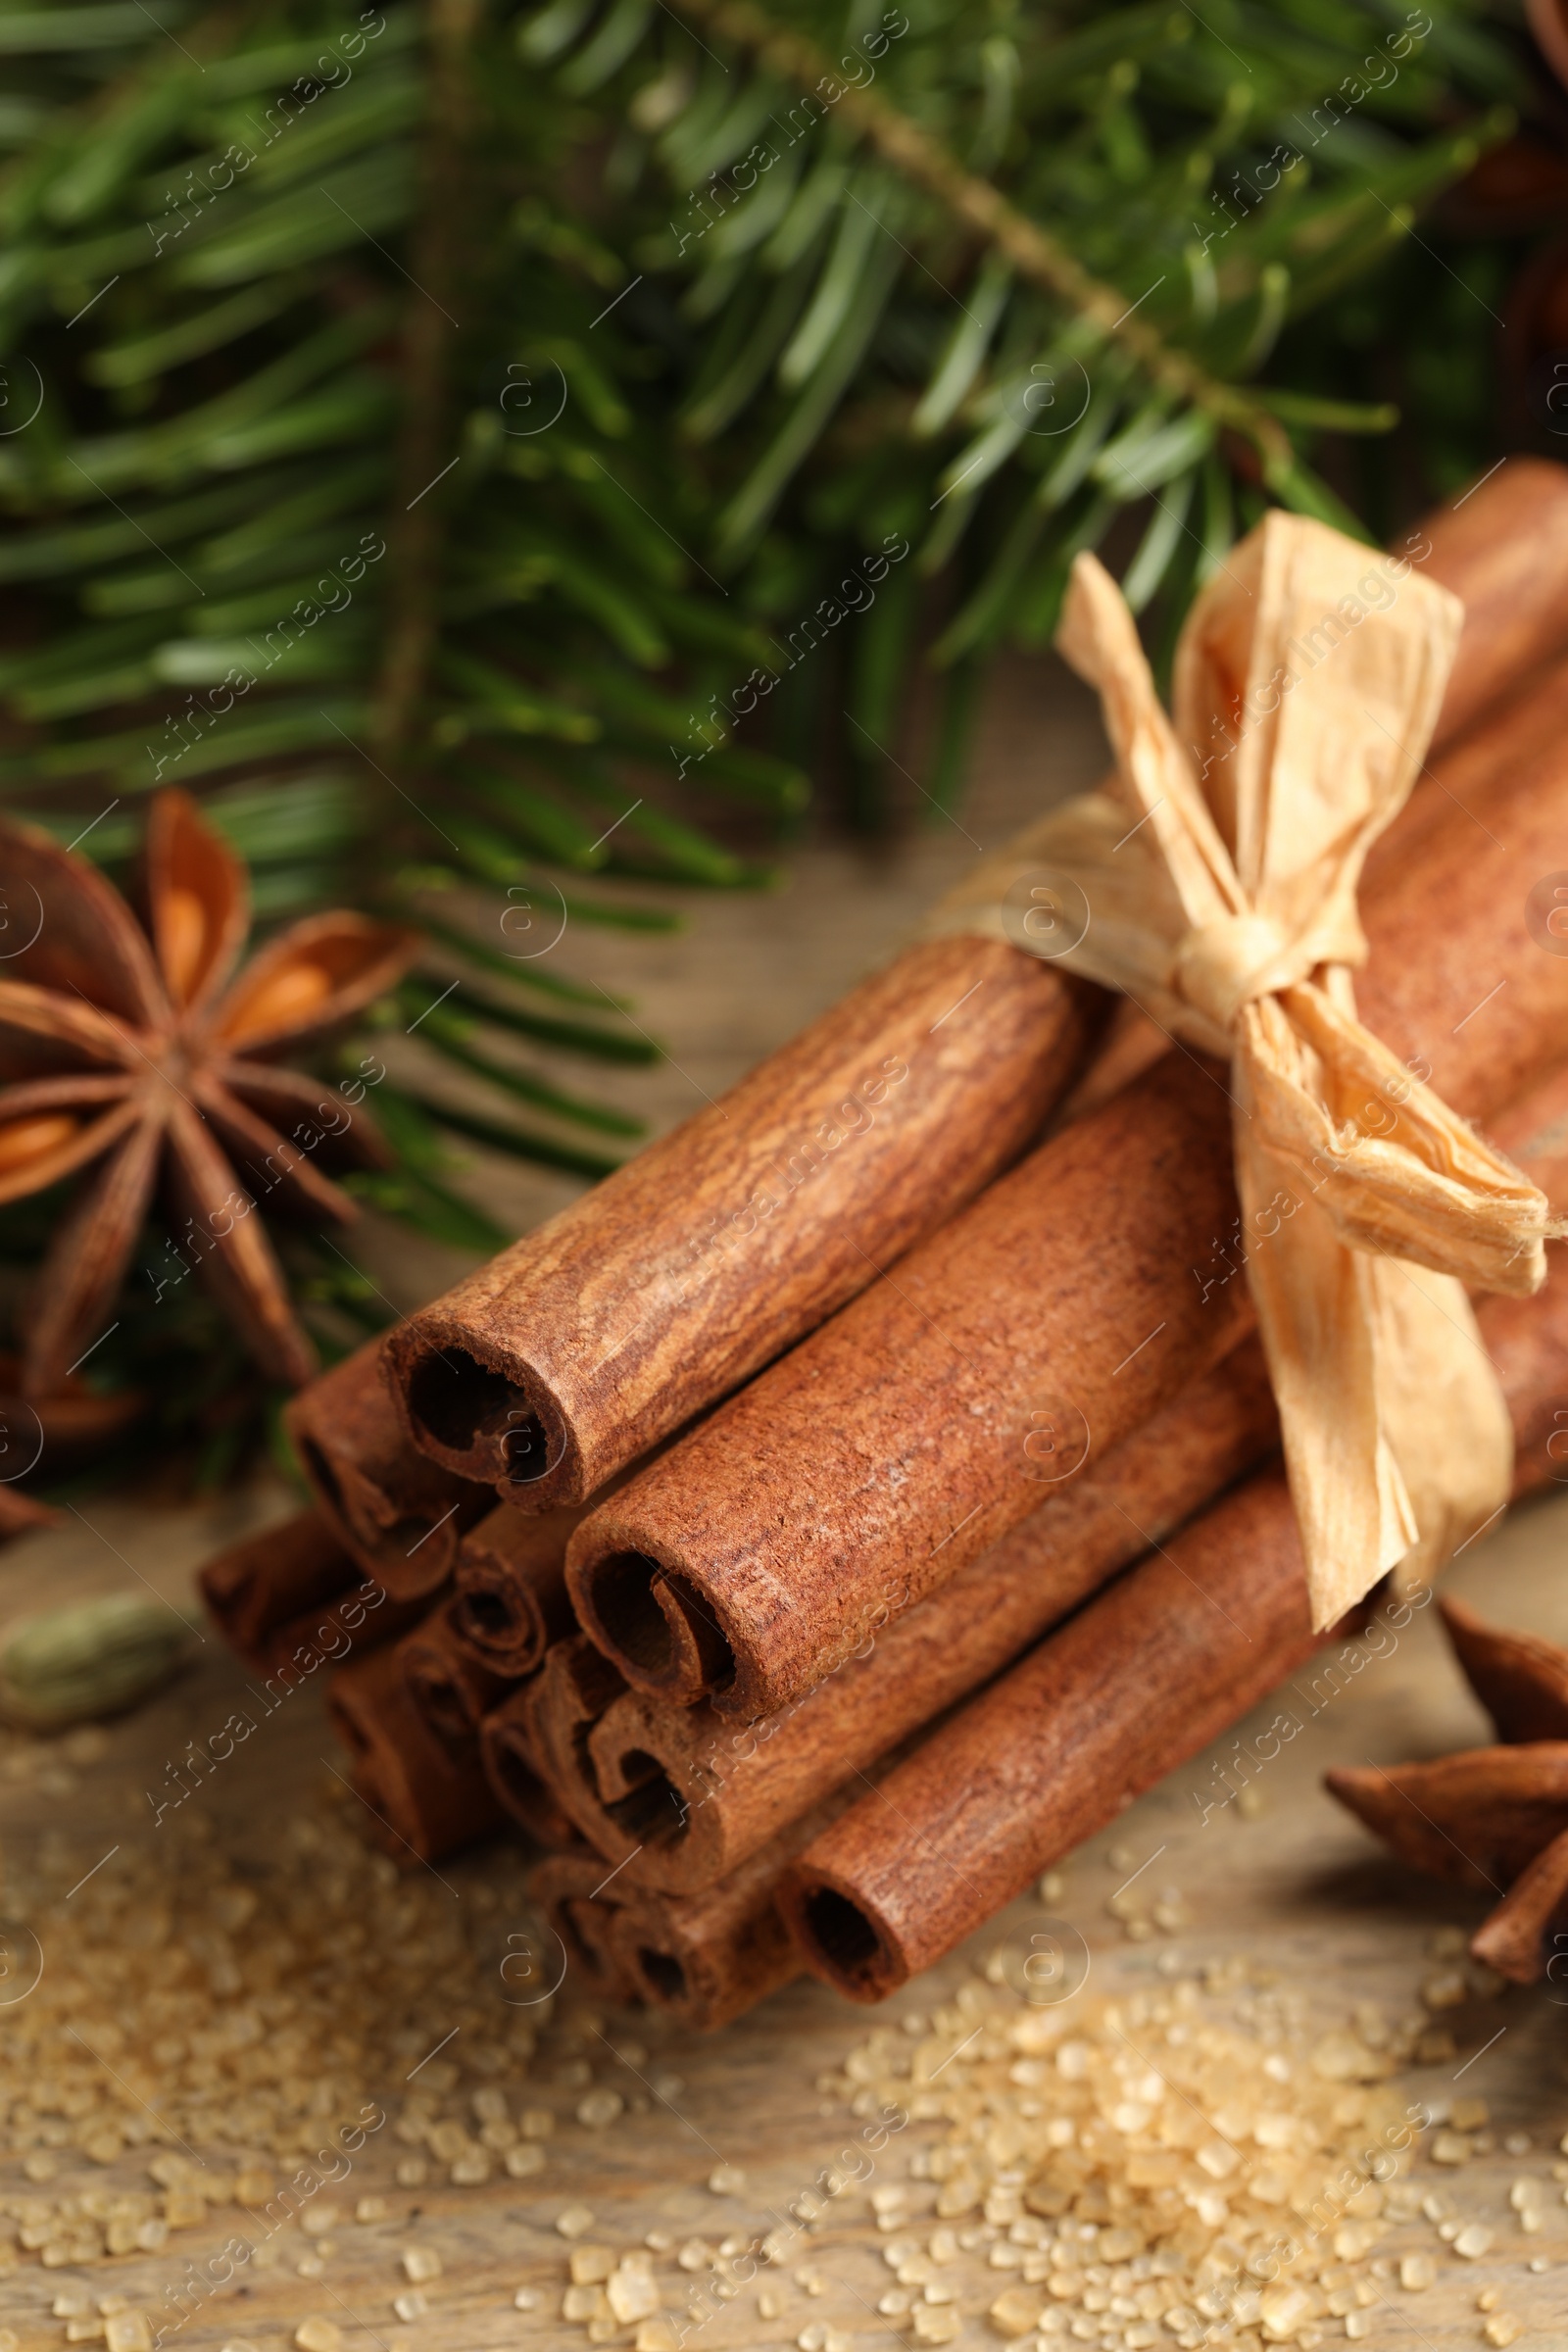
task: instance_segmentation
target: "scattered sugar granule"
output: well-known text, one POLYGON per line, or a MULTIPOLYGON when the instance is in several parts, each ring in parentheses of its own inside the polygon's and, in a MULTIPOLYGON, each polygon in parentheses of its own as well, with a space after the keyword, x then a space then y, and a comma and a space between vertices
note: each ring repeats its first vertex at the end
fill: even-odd
POLYGON ((341 2330, 337 2324, 328 2318, 313 2315, 302 2322, 296 2329, 293 2340, 300 2352, 339 2352, 342 2340, 341 2330))
POLYGON ((625 2102, 619 2091, 602 2087, 591 2090, 579 2102, 575 2111, 578 2122, 591 2129, 602 2129, 615 2122, 624 2112, 625 2102))
POLYGON ((1436 2277, 1436 2266, 1429 2255, 1419 2252, 1404 2254, 1400 2261, 1398 2277, 1400 2285, 1408 2291, 1424 2291, 1434 2283, 1436 2277))
POLYGON ((515 2291, 513 2300, 514 2308, 522 2311, 534 2311, 540 2307, 541 2297, 538 2291, 530 2287, 522 2286, 515 2291))
POLYGON ((396 2316, 407 2324, 426 2316, 429 2308, 427 2300, 417 2289, 409 2289, 401 2292, 393 2298, 393 2309, 396 2316))
POLYGON ((1454 2251, 1467 2260, 1478 2260, 1491 2250, 1494 2235, 1489 2227, 1479 2223, 1471 2223, 1460 2230, 1453 2241, 1454 2251))
POLYGON ((1506 2347, 1512 2345, 1523 2331, 1523 2322, 1511 2313, 1497 2312, 1486 2321, 1481 2333, 1488 2344, 1494 2347, 1506 2347))
POLYGON ((615 2268, 616 2258, 612 2249, 596 2245, 579 2245, 573 2247, 569 2260, 569 2274, 573 2285, 602 2284, 615 2268))
POLYGON ((568 2239, 580 2237, 593 2226, 595 2217, 591 2209, 580 2203, 567 2206, 557 2217, 554 2225, 558 2232, 568 2239))
POLYGON ((606 2282, 606 2294, 614 2318, 624 2326, 652 2318, 658 2311, 661 2298, 658 2284, 645 2255, 642 2268, 634 2268, 629 2258, 612 2272, 606 2282))
POLYGON ((413 2246, 404 2249, 401 2258, 406 2277, 412 2283, 422 2283, 441 2276, 443 2267, 440 2256, 434 2249, 413 2246))
POLYGON ((714 2195, 739 2195, 746 2185, 746 2175, 741 2169, 728 2163, 720 2162, 709 2176, 708 2187, 714 2195))
POLYGON ((950 2306, 935 2308, 919 2304, 911 2315, 911 2332, 919 2343, 942 2344, 954 2341, 962 2332, 962 2322, 956 2309, 950 2306))
POLYGON ((634 2341, 635 2352, 679 2352, 680 2336, 674 2324, 668 2319, 656 2318, 640 2324, 634 2341))

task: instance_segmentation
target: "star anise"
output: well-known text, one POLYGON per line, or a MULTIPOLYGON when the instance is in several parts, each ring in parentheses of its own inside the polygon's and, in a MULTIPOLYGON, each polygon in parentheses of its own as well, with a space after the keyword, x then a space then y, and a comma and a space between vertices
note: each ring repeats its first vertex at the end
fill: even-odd
POLYGON ((265 1372, 293 1386, 311 1378, 317 1359, 259 1212, 263 1202, 342 1224, 359 1214, 355 1201, 316 1164, 318 1146, 360 1164, 385 1165, 390 1155, 368 1113, 318 1079, 277 1065, 281 1056, 319 1040, 390 988, 417 949, 416 936, 347 910, 311 915, 272 940, 236 972, 251 921, 246 868, 182 792, 164 791, 150 803, 140 882, 143 922, 98 869, 32 827, 0 823, 0 1204, 89 1170, 56 1229, 38 1277, 25 1346, 23 1390, 33 1396, 53 1392, 103 1331, 159 1181, 172 1232, 265 1372))
POLYGON ((1501 1744, 1448 1755, 1429 1764, 1330 1770, 1325 1777, 1330 1790, 1404 1859, 1423 1870, 1500 1899, 1471 1940, 1471 1954, 1513 1982, 1568 1981, 1568 1651, 1540 1636, 1493 1628, 1457 1599, 1443 1599, 1439 1608, 1466 1678, 1491 1716, 1501 1744))

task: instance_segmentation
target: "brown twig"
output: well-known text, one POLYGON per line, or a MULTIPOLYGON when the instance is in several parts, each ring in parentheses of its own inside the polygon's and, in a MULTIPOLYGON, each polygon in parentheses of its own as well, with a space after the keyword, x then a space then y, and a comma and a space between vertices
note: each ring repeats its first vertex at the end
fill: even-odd
POLYGON ((416 223, 409 251, 411 289, 404 316, 401 360, 404 401, 395 461, 388 624, 370 729, 382 754, 395 757, 405 748, 427 684, 436 635, 442 509, 437 487, 449 463, 450 354, 459 322, 450 310, 468 229, 465 225, 466 156, 474 116, 470 57, 483 0, 430 0, 428 30, 431 87, 416 223))

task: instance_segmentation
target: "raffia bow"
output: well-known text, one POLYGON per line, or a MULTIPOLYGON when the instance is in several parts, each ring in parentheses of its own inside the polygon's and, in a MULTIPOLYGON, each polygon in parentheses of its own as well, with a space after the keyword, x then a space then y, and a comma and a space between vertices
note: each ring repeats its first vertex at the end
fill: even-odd
MULTIPOLYGON (((1058 959, 1130 997, 1173 1035, 1231 1061, 1237 1175, 1249 1282, 1273 1381, 1317 1627, 1330 1625, 1391 1568, 1427 1574, 1507 1500, 1513 1449, 1508 1414, 1465 1295, 1467 1287, 1528 1296, 1544 1281, 1547 1201, 1356 1019, 1349 972, 1367 956, 1355 900, 1366 853, 1407 799, 1434 725, 1463 614, 1457 600, 1434 583, 1311 520, 1272 514, 1234 551, 1196 601, 1177 649, 1173 724, 1162 710, 1121 591, 1092 555, 1076 558, 1057 646, 1100 696, 1116 764, 1106 785, 1051 812, 1006 853, 1009 877, 1027 860, 1049 871, 1058 903, 1087 911, 1087 930, 1058 959)), ((955 900, 998 902, 999 871, 971 875, 955 900)))

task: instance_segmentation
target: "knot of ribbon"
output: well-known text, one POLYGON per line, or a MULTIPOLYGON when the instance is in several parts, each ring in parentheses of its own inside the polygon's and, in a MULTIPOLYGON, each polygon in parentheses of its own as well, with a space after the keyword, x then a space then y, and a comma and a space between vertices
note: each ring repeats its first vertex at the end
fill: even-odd
POLYGON ((1229 1037, 1244 1006, 1307 974, 1282 929, 1267 914, 1248 911, 1222 916, 1188 931, 1177 950, 1173 970, 1175 986, 1189 1004, 1229 1037))
MULTIPOLYGON (((1197 598, 1176 650, 1172 717, 1161 707, 1126 602, 1094 556, 1075 559, 1056 644, 1100 695, 1116 767, 1102 788, 1054 808, 1006 853, 1011 877, 1026 858, 1081 915, 1058 960, 1131 998, 1171 1035, 1230 1061, 1236 1170, 1249 1283, 1276 1396, 1316 1626, 1329 1626, 1385 1573, 1427 1574, 1507 1501, 1513 1456, 1509 1418, 1466 1296, 1467 1287, 1528 1296, 1544 1280, 1545 1198, 1474 1131, 1356 1018, 1350 972, 1367 957, 1355 899, 1366 855, 1409 796, 1433 729, 1463 614, 1457 600, 1435 583, 1314 521, 1273 513, 1233 551, 1197 598)), ((955 892, 945 924, 994 909, 980 927, 1005 930, 995 864, 955 892)))

